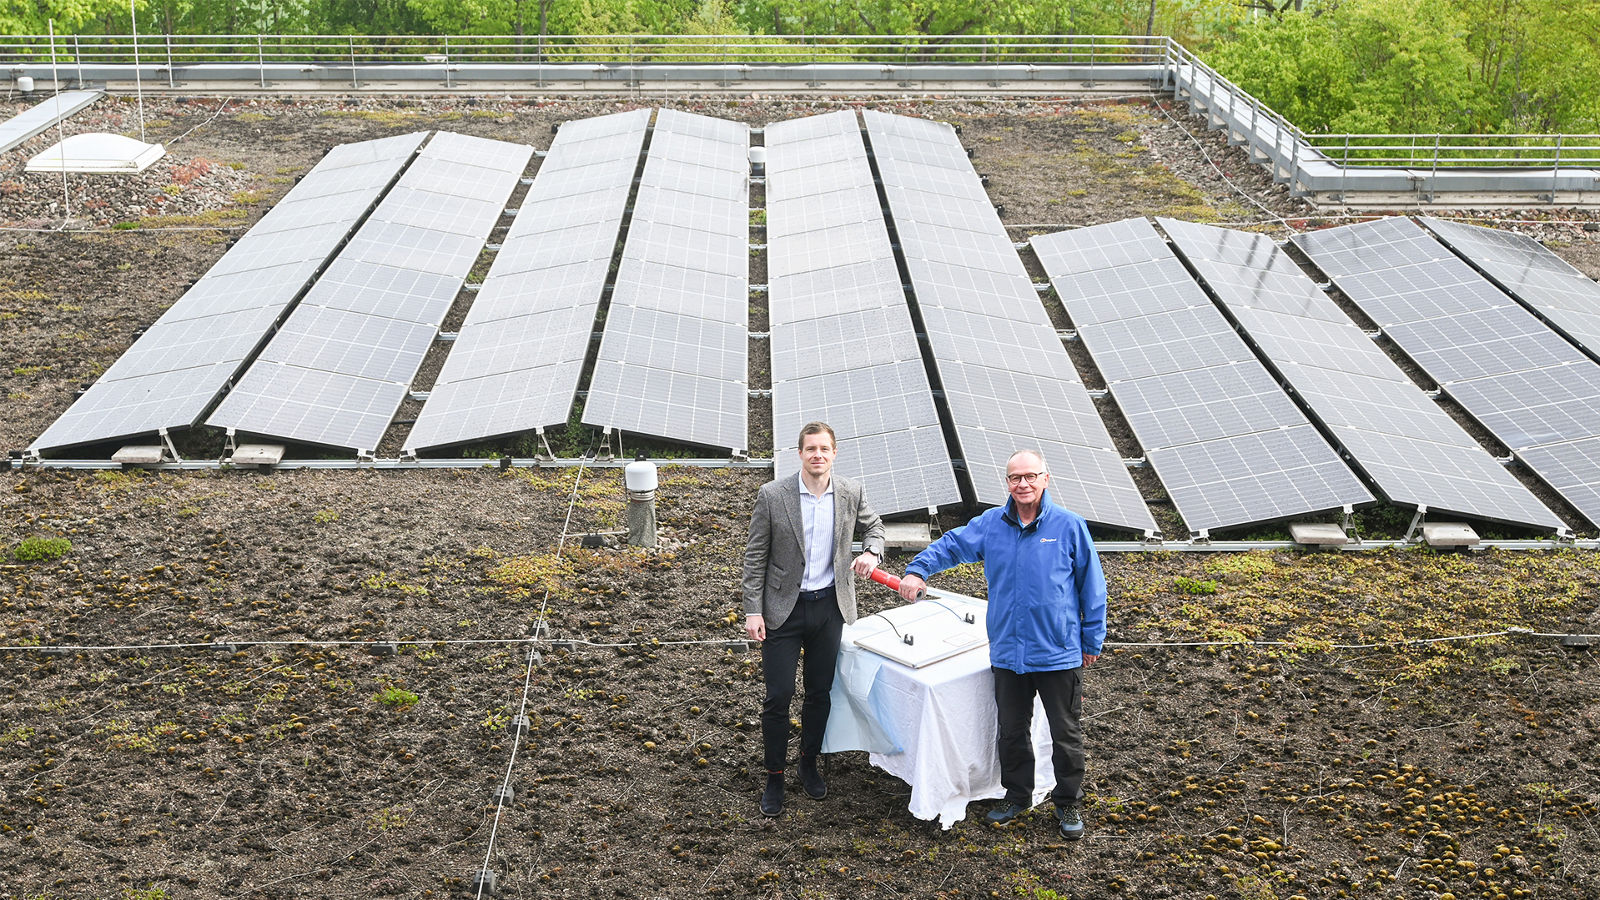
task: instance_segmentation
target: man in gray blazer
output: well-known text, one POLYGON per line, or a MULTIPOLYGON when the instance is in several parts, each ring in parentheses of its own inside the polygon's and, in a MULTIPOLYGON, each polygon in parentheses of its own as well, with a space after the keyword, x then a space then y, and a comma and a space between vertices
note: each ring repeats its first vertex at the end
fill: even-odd
POLYGON ((820 801, 828 791, 817 764, 831 707, 830 695, 843 627, 857 618, 852 572, 866 578, 882 559, 883 523, 866 502, 861 483, 832 473, 837 441, 830 426, 816 421, 803 426, 799 440, 800 471, 796 477, 778 478, 760 488, 752 517, 741 582, 748 639, 762 642, 763 673, 766 691, 761 718, 767 782, 759 806, 767 817, 782 813, 789 724, 798 661, 804 648, 799 776, 806 794, 820 801), (850 561, 851 542, 857 526, 863 531, 864 552, 850 561))

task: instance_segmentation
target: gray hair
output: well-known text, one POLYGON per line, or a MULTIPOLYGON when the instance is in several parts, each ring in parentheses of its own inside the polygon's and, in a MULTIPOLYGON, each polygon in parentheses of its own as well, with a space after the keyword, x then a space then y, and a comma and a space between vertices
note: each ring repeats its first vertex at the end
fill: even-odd
POLYGON ((1041 452, 1035 449, 1029 448, 1022 448, 1014 451, 1007 459, 1005 468, 1009 469, 1010 463, 1020 456, 1026 455, 1031 456, 1039 461, 1042 473, 1049 473, 1048 465, 1041 452))

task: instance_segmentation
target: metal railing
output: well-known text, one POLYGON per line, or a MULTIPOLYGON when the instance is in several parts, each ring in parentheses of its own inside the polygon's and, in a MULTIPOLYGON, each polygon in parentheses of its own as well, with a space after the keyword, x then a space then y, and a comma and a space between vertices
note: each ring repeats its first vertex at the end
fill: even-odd
POLYGON ((1594 203, 1600 196, 1600 135, 1307 134, 1170 38, 1116 35, 882 35, 858 36, 667 35, 429 36, 323 35, 223 36, 212 35, 64 36, 0 36, 0 72, 46 78, 57 69, 64 80, 129 80, 137 51, 146 85, 163 81, 172 89, 189 80, 215 84, 256 82, 255 87, 361 88, 373 82, 469 89, 473 81, 523 81, 543 87, 559 79, 609 89, 677 78, 726 86, 773 81, 814 88, 827 84, 885 83, 898 86, 938 81, 993 92, 1026 82, 1035 92, 1051 83, 1093 85, 1102 73, 1119 84, 1148 84, 1151 91, 1169 91, 1240 145, 1296 195, 1342 201, 1346 193, 1411 193, 1427 201, 1439 193, 1501 191, 1594 203))
POLYGON ((1562 196, 1589 204, 1600 190, 1600 135, 1574 134, 1512 135, 1448 134, 1308 134, 1221 75, 1177 42, 1168 42, 1164 86, 1208 120, 1210 126, 1227 130, 1230 143, 1245 147, 1253 159, 1269 167, 1277 181, 1288 185, 1292 194, 1341 201, 1352 193, 1415 195, 1419 200, 1434 201, 1440 194, 1493 193, 1534 194, 1552 203, 1562 196))
POLYGON ((1342 166, 1402 166, 1406 167, 1465 166, 1537 168, 1570 167, 1591 167, 1600 165, 1600 134, 1515 134, 1467 135, 1435 133, 1429 134, 1310 134, 1302 136, 1309 149, 1322 154, 1342 166))
MULTIPOLYGON (((535 62, 636 65, 658 63, 797 64, 857 62, 891 65, 951 64, 1152 65, 1162 62, 1170 39, 1160 37, 1108 35, 1066 36, 987 35, 766 36, 758 35, 577 35, 463 36, 290 35, 258 36, 187 35, 57 36, 53 53, 61 64, 132 64, 137 50, 142 60, 164 60, 169 67, 201 64, 300 63, 415 65, 419 63, 498 64, 535 62)), ((0 36, 0 65, 50 61, 51 45, 48 36, 0 36)))

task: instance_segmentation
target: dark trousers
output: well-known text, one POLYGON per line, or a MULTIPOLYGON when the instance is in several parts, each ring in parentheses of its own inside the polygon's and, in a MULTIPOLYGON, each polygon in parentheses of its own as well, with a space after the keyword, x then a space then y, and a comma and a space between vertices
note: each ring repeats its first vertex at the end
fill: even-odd
POLYGON ((992 668, 998 717, 997 751, 1007 800, 1026 807, 1032 805, 1035 763, 1031 735, 1034 696, 1040 697, 1050 729, 1055 785, 1051 796, 1058 806, 1077 805, 1083 796, 1081 786, 1085 768, 1081 724, 1081 668, 1020 674, 1003 668, 992 668))
POLYGON ((766 694, 761 715, 765 768, 770 772, 784 771, 797 665, 804 650, 800 750, 801 756, 816 756, 821 750, 824 732, 831 709, 830 695, 844 622, 833 590, 829 589, 814 599, 799 599, 791 614, 778 629, 769 631, 762 645, 763 672, 766 694))

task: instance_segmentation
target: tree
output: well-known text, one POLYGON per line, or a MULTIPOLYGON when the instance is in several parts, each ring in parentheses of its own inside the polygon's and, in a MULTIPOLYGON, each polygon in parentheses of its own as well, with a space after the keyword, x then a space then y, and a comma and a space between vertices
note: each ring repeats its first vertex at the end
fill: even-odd
POLYGON ((68 35, 82 33, 89 24, 104 25, 108 19, 119 16, 125 34, 130 13, 126 0, 0 0, 0 33, 46 35, 53 20, 56 35, 68 35))
POLYGON ((1359 76, 1329 27, 1330 21, 1302 13, 1286 15, 1267 26, 1242 29, 1234 39, 1221 42, 1206 56, 1208 62, 1225 76, 1239 84, 1284 117, 1307 131, 1326 131, 1332 123, 1351 112, 1356 106, 1354 83, 1359 76))

